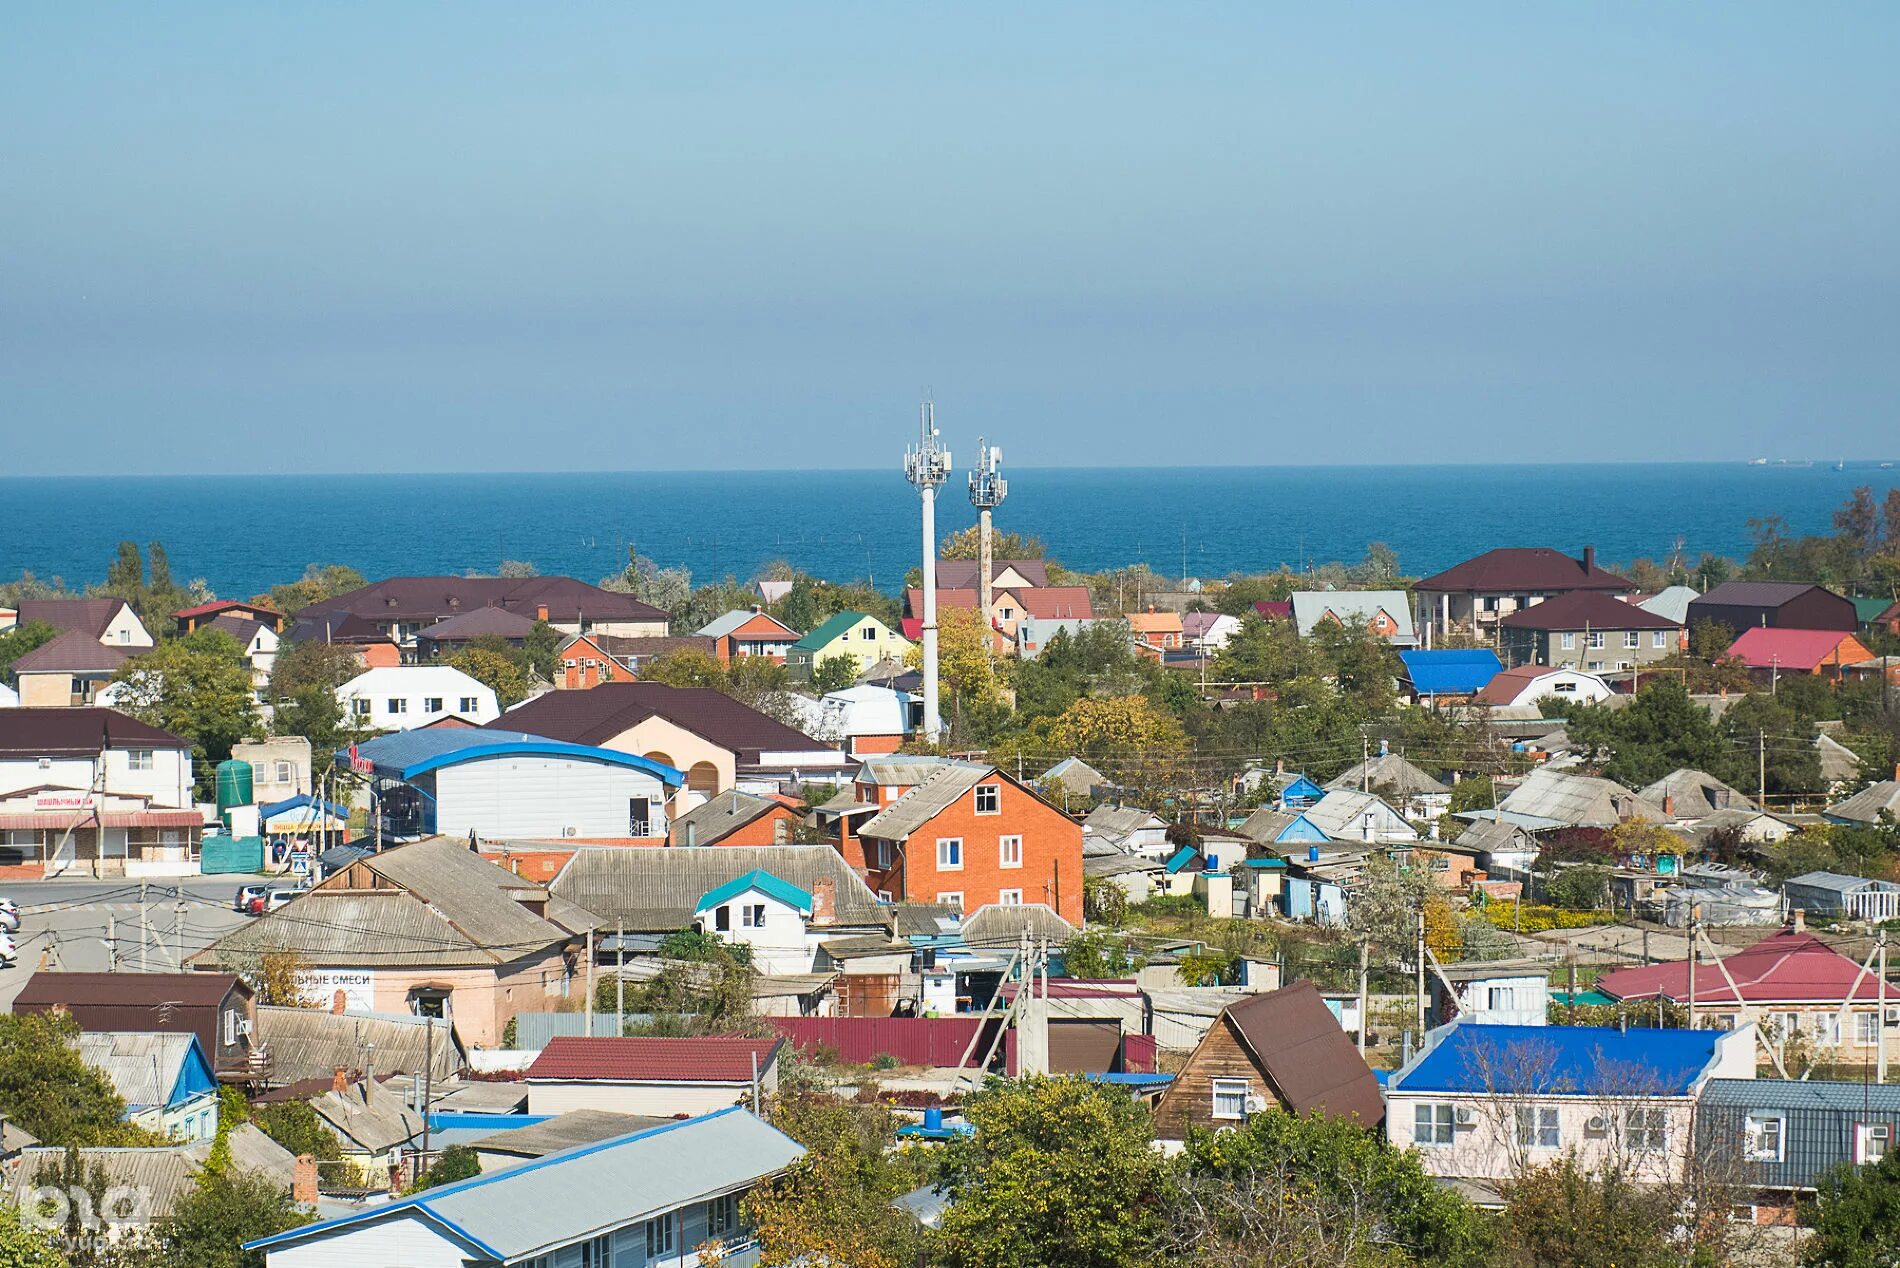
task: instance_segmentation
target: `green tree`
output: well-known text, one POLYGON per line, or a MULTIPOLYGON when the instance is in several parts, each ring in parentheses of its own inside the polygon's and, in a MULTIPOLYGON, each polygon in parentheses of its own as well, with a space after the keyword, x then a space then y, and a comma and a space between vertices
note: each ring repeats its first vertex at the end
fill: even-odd
POLYGON ((1643 787, 1682 767, 1703 770, 1734 784, 1745 777, 1734 750, 1724 740, 1707 710, 1693 700, 1680 682, 1670 679, 1647 680, 1625 708, 1613 709, 1601 704, 1571 708, 1566 730, 1582 752, 1607 754, 1599 763, 1604 776, 1633 787, 1643 787))
POLYGON ((257 596, 254 601, 282 613, 293 614, 305 608, 364 587, 368 581, 360 571, 347 565, 311 563, 307 565, 298 580, 273 586, 267 593, 257 596))
POLYGON ((544 682, 553 683, 557 674, 560 648, 567 636, 543 620, 537 620, 526 637, 520 650, 525 667, 544 682))
POLYGON ((336 752, 375 734, 349 714, 336 691, 363 672, 360 660, 350 647, 313 640, 283 643, 272 668, 267 695, 274 703, 272 727, 277 735, 300 735, 311 741, 313 771, 327 771, 336 752))
MULTIPOLYGON (((1040 539, 1011 532, 992 532, 992 557, 993 561, 1044 558, 1046 548, 1040 539)), ((943 541, 939 554, 940 559, 974 560, 979 558, 980 545, 979 526, 972 524, 949 534, 943 541)))
POLYGON ((854 1268, 908 1268, 915 1261, 919 1232, 915 1221, 892 1206, 893 1200, 914 1188, 921 1178, 913 1161, 895 1149, 895 1119, 882 1104, 854 1102, 821 1092, 800 1090, 779 1096, 770 1104, 772 1124, 805 1147, 807 1153, 783 1174, 758 1186, 744 1201, 745 1216, 756 1228, 764 1262, 850 1265, 854 1268))
POLYGON ((1900 1268, 1900 1154, 1891 1152, 1873 1164, 1840 1167, 1822 1178, 1804 1221, 1814 1232, 1804 1251, 1803 1263, 1815 1268, 1900 1268))
POLYGON ((1594 911, 1603 909, 1608 901, 1610 872, 1603 866, 1585 863, 1560 870, 1539 885, 1539 893, 1542 898, 1560 907, 1578 911, 1594 911))
POLYGON ((621 571, 601 579, 599 584, 602 589, 629 594, 668 613, 684 603, 692 592, 690 571, 684 567, 663 568, 652 559, 638 553, 634 546, 628 545, 628 563, 621 571))
POLYGON ((449 1145, 440 1153, 419 1179, 412 1192, 440 1186, 475 1177, 483 1171, 476 1151, 466 1145, 449 1145))
POLYGON ((323 1162, 336 1161, 342 1157, 338 1138, 326 1127, 309 1104, 302 1101, 286 1101, 251 1106, 250 1121, 279 1145, 294 1155, 309 1155, 323 1162))
POLYGON ((114 677, 118 687, 118 706, 139 719, 192 741, 200 793, 208 795, 215 764, 229 757, 233 745, 258 729, 251 670, 243 663, 240 644, 222 629, 204 628, 178 639, 168 640, 122 666, 114 677))
POLYGON ((505 653, 491 648, 469 646, 444 658, 443 663, 460 670, 495 691, 500 707, 505 710, 527 698, 529 684, 526 672, 517 661, 505 653))
POLYGON ((1416 934, 1418 917, 1434 887, 1430 874, 1421 869, 1402 868, 1381 853, 1375 853, 1367 857, 1348 908, 1348 923, 1354 933, 1370 941, 1374 952, 1408 965, 1416 960, 1416 934))
MULTIPOLYGON (((1728 1259, 1696 1256, 1692 1247, 1681 1244, 1684 1221, 1680 1193, 1672 1186, 1640 1185, 1618 1165, 1586 1170, 1573 1155, 1545 1166, 1530 1169, 1505 1186, 1509 1204, 1498 1227, 1497 1268, 1677 1268, 1684 1264, 1725 1264, 1728 1259)), ((1723 1215, 1701 1222, 1719 1235, 1723 1215)))
POLYGON ((823 658, 814 666, 810 680, 810 688, 820 695, 848 688, 855 683, 858 671, 857 660, 849 655, 840 654, 823 658))
POLYGON ((127 1105, 104 1075, 81 1059, 76 1043, 81 1029, 68 1013, 0 1015, 0 1115, 49 1146, 136 1145, 158 1143, 153 1134, 123 1122, 127 1105))
POLYGON ((1145 961, 1136 953, 1131 939, 1099 930, 1079 932, 1069 939, 1062 948, 1064 977, 1099 980, 1125 978, 1137 971, 1145 961))
POLYGON ((315 1217, 299 1209, 285 1190, 268 1177, 227 1172, 200 1171, 191 1189, 177 1201, 171 1213, 159 1223, 159 1232, 170 1268, 263 1268, 267 1259, 263 1251, 243 1251, 243 1243, 307 1224, 315 1217))
POLYGON ((0 634, 0 679, 4 679, 17 659, 58 637, 59 631, 52 626, 41 622, 30 622, 9 629, 0 634))
POLYGON ((44 1231, 26 1227, 22 1221, 20 1208, 12 1202, 0 1203, 0 1263, 12 1268, 68 1268, 68 1262, 58 1248, 56 1240, 44 1231))
POLYGON ((1070 1076, 1032 1076, 1008 1082, 993 1082, 966 1101, 965 1114, 975 1131, 944 1146, 940 1179, 951 1199, 934 1240, 938 1260, 950 1268, 1035 1268, 1058 1263, 1066 1268, 1123 1268, 1159 1262, 1170 1189, 1169 1164, 1154 1150, 1148 1112, 1119 1090, 1070 1076))

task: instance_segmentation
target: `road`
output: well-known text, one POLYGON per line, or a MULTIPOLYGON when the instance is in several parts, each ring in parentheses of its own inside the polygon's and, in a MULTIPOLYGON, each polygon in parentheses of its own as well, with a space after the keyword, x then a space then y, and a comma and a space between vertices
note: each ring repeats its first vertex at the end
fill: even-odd
POLYGON ((232 895, 248 877, 192 877, 146 881, 142 928, 139 880, 89 878, 7 883, 0 892, 20 905, 19 960, 13 969, 0 969, 0 1009, 8 1009, 32 972, 41 965, 75 971, 103 971, 113 967, 113 943, 119 970, 175 970, 180 952, 188 957, 247 919, 231 910, 232 895))

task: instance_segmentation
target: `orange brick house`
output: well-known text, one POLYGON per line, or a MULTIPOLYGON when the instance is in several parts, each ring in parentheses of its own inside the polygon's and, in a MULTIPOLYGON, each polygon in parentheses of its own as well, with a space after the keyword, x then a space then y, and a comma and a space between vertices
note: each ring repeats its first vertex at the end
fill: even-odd
POLYGON ((783 665, 790 646, 802 636, 755 605, 748 610, 737 610, 726 612, 696 632, 698 636, 712 638, 715 644, 715 654, 723 664, 736 658, 746 656, 762 657, 783 665))
MULTIPOLYGON (((1082 826, 1026 786, 991 765, 941 761, 919 782, 889 801, 852 831, 852 814, 839 814, 839 847, 850 864, 863 873, 871 889, 893 900, 950 903, 970 912, 989 905, 1047 904, 1072 925, 1082 925, 1082 826)), ((925 764, 898 759, 899 764, 923 768, 925 764)))
POLYGON ((786 845, 791 843, 801 817, 790 798, 762 797, 729 788, 672 820, 669 826, 671 845, 678 847, 786 845))

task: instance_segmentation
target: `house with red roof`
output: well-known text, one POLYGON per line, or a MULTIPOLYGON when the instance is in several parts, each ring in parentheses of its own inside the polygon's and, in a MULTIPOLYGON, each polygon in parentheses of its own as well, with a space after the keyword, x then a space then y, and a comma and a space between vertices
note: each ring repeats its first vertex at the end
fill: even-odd
MULTIPOLYGON (((1890 1056, 1900 1054, 1896 1041, 1900 1027, 1882 1026, 1882 988, 1875 974, 1805 930, 1798 915, 1795 925, 1718 962, 1697 963, 1693 979, 1699 1024, 1735 1029, 1748 1022, 1760 1023, 1765 1041, 1783 1044, 1797 1036, 1834 1063, 1857 1064, 1871 1060, 1884 1029, 1890 1056)), ((1686 960, 1614 970, 1598 978, 1597 989, 1619 1001, 1664 1000, 1683 1005, 1690 1003, 1690 965, 1686 960)), ((1890 1002, 1900 995, 1891 984, 1884 992, 1890 1002)))
POLYGON ((1634 595, 1638 589, 1628 579, 1596 566, 1594 547, 1586 547, 1578 558, 1550 548, 1497 548, 1414 583, 1413 592, 1419 606, 1421 634, 1444 634, 1455 628, 1487 633, 1503 618, 1539 602, 1577 591, 1598 591, 1615 596, 1634 595))
POLYGON ((1690 601, 1687 608, 1687 621, 1690 626, 1705 621, 1728 626, 1733 632, 1762 627, 1789 629, 1855 631, 1861 623, 1854 601, 1816 584, 1766 581, 1727 581, 1690 601))
POLYGON ((1834 630, 1798 629, 1756 627, 1747 629, 1731 644, 1727 655, 1740 661, 1759 677, 1766 679, 1789 673, 1826 675, 1839 681, 1846 667, 1872 659, 1873 653, 1855 634, 1834 630))
MULTIPOLYGON (((993 628, 1011 640, 1025 617, 1037 620, 1088 620, 1094 618, 1091 594, 1086 586, 996 588, 992 594, 993 628)), ((974 610, 980 606, 980 594, 974 588, 940 586, 936 594, 939 611, 956 608, 974 610)), ((921 630, 922 588, 912 588, 906 592, 906 618, 903 624, 908 636, 912 620, 921 630)))
POLYGON ((1681 624, 1600 590, 1578 590, 1537 602, 1501 618, 1497 624, 1501 652, 1506 663, 1570 668, 1592 673, 1627 670, 1666 658, 1682 648, 1687 633, 1681 624))
POLYGON ((737 1104, 752 1105, 754 1093, 770 1096, 778 1086, 778 1061, 786 1041, 737 1036, 669 1037, 553 1037, 525 1073, 531 1115, 554 1115, 582 1109, 662 1117, 701 1115, 737 1104))

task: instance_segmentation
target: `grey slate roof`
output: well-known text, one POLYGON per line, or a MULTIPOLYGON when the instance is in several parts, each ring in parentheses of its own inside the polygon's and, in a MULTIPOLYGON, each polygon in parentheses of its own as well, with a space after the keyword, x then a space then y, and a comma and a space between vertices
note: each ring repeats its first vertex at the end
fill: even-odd
POLYGON ((702 895, 757 868, 810 893, 818 881, 829 878, 835 885, 838 925, 890 927, 891 913, 831 845, 816 845, 726 846, 702 850, 587 847, 578 850, 551 884, 552 893, 593 913, 600 926, 611 929, 623 921, 630 932, 668 932, 689 927, 702 895))
POLYGON ((1842 801, 1826 807, 1825 814, 1831 819, 1841 819, 1870 824, 1876 822, 1882 809, 1900 817, 1900 780, 1885 780, 1875 783, 1842 801))
POLYGON ((512 1127, 498 1123, 498 1130, 465 1142, 469 1147, 483 1152, 511 1154, 526 1159, 537 1158, 658 1126, 674 1119, 611 1112, 594 1109, 579 1109, 558 1115, 542 1122, 512 1127))
MULTIPOLYGON (((345 1143, 368 1153, 381 1154, 420 1135, 423 1129, 423 1118, 409 1107, 400 1086, 393 1087, 385 1082, 358 1082, 350 1085, 342 1092, 328 1091, 308 1102, 315 1112, 345 1143)), ((409 1082, 399 1077, 401 1085, 409 1082)))
POLYGON ((1612 827, 1633 814, 1656 820, 1664 818, 1661 806, 1610 780, 1539 768, 1531 772, 1498 806, 1502 813, 1544 821, 1552 825, 1612 827))
POLYGON ((1677 818, 1699 818, 1714 811, 1732 809, 1757 809, 1755 802, 1739 790, 1704 771, 1684 768, 1674 771, 1640 790, 1639 795, 1660 806, 1666 797, 1672 799, 1674 814, 1677 818))
POLYGON ((1027 903, 1016 905, 987 904, 970 915, 963 924, 962 935, 966 946, 1011 947, 1017 945, 1024 930, 1032 937, 1059 944, 1075 936, 1077 930, 1045 903, 1027 903))
POLYGON ((866 838, 902 841, 988 777, 996 768, 987 765, 955 763, 942 765, 926 779, 858 828, 856 835, 866 838))
POLYGON ((78 1039, 79 1052, 86 1064, 104 1074, 129 1107, 165 1107, 196 1041, 192 1034, 157 1032, 95 1032, 83 1032, 78 1039))
POLYGON ((1845 783, 1858 779, 1860 769, 1860 759, 1858 754, 1829 735, 1820 734, 1815 737, 1814 745, 1819 756, 1821 779, 1830 784, 1845 783))
POLYGON ((1688 604, 1700 596, 1690 586, 1679 585, 1668 587, 1638 604, 1646 611, 1666 619, 1679 626, 1686 626, 1688 622, 1688 604))
POLYGON ((1394 642, 1413 642, 1416 637, 1411 600, 1403 590, 1369 590, 1365 591, 1299 591, 1289 595, 1298 632, 1307 637, 1329 613, 1342 621, 1371 620, 1382 612, 1391 618, 1397 628, 1389 639, 1394 642))
POLYGON ((1087 835, 1102 837, 1118 843, 1124 842, 1136 831, 1166 826, 1165 822, 1147 808, 1104 804, 1093 809, 1083 821, 1087 835))
MULTIPOLYGON (((170 1215, 179 1200, 192 1189, 198 1162, 191 1149, 184 1146, 161 1147, 91 1147, 78 1149, 80 1163, 89 1176, 96 1168, 103 1173, 107 1189, 125 1187, 139 1193, 144 1200, 143 1213, 147 1221, 170 1215)), ((23 1150, 13 1165, 0 1174, 10 1204, 16 1203, 22 1190, 38 1184, 41 1171, 47 1168, 62 1168, 66 1158, 65 1148, 38 1146, 23 1150)))
POLYGON ((439 1021, 431 1028, 423 1018, 405 1014, 353 1011, 336 1014, 326 1007, 304 1008, 259 1005, 256 1011, 258 1039, 271 1056, 271 1078, 274 1083, 294 1083, 302 1080, 331 1077, 335 1069, 356 1070, 368 1068, 372 1051, 374 1069, 381 1074, 412 1074, 424 1070, 429 1033, 433 1029, 433 1078, 439 1083, 450 1079, 466 1064, 452 1024, 439 1021))
POLYGON ((928 756, 899 755, 890 757, 872 757, 864 761, 857 776, 857 782, 880 786, 897 786, 910 787, 922 784, 946 765, 959 765, 951 759, 928 756))
MULTIPOLYGON (((251 1123, 242 1123, 232 1128, 226 1135, 232 1168, 237 1174, 268 1179, 283 1191, 290 1191, 295 1181, 295 1156, 251 1123)), ((209 1157, 215 1142, 208 1140, 190 1146, 190 1151, 196 1163, 201 1167, 209 1157)))
POLYGON ((735 788, 716 794, 704 803, 673 819, 671 825, 671 839, 675 845, 685 845, 689 840, 688 829, 692 829, 691 842, 699 846, 711 845, 769 812, 779 804, 769 799, 742 792, 735 788))
POLYGON ((1241 826, 1240 833, 1253 841, 1264 844, 1274 844, 1278 837, 1300 817, 1297 811, 1282 811, 1266 805, 1253 812, 1241 826))
POLYGON ((1401 755, 1387 752, 1355 765, 1325 785, 1328 790, 1358 790, 1363 782, 1372 792, 1407 797, 1450 793, 1449 787, 1433 777, 1401 755))
POLYGON ((1360 819, 1369 811, 1377 814, 1381 808, 1402 820, 1403 816, 1375 793, 1362 793, 1355 790, 1335 790, 1302 812, 1308 821, 1335 840, 1354 840, 1358 838, 1360 819))

